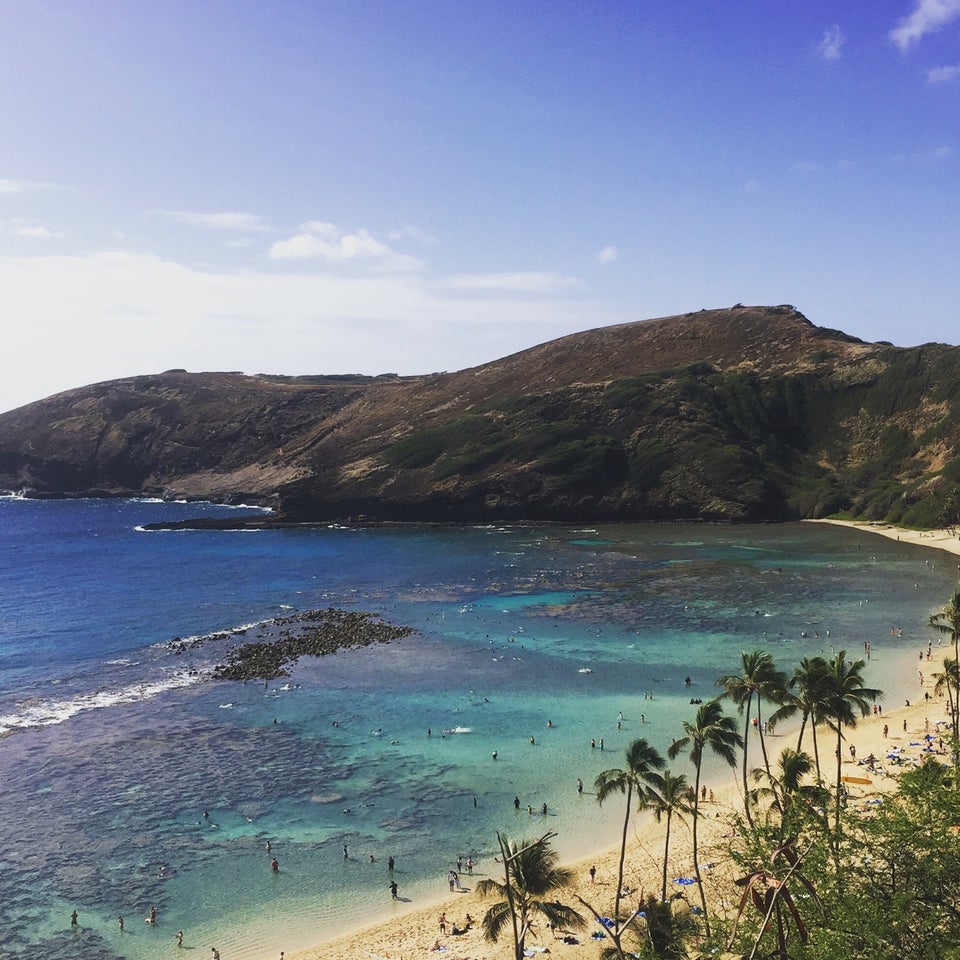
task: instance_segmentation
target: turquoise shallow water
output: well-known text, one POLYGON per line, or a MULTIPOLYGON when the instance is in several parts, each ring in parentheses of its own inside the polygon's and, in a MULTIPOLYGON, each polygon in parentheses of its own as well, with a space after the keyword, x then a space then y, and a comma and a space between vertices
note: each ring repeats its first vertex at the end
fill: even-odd
POLYGON ((489 870, 498 828, 516 836, 552 828, 566 858, 615 843, 621 809, 596 805, 588 790, 598 771, 618 764, 629 740, 643 735, 665 752, 694 697, 711 697, 716 676, 736 670, 741 650, 765 647, 786 670, 805 655, 874 646, 868 675, 894 705, 911 694, 927 616, 955 587, 954 559, 846 530, 803 524, 772 527, 646 526, 295 531, 163 534, 137 533, 137 523, 198 511, 197 505, 1 502, 0 723, 10 734, 0 741, 0 923, 5 931, 0 958, 166 957, 177 929, 206 954, 215 943, 225 958, 259 958, 327 937, 442 893, 457 856, 475 858, 477 875, 489 870), (264 686, 194 681, 231 637, 175 657, 164 641, 249 624, 290 611, 332 605, 374 611, 419 631, 393 644, 302 663, 288 680, 264 686), (386 857, 393 855, 403 903, 390 901, 386 857), (142 922, 152 904, 159 910, 155 927, 142 922), (80 930, 70 930, 71 910, 80 913, 80 930), (270 871, 267 841, 281 869, 270 871), (582 797, 575 790, 578 775, 589 787, 582 797))

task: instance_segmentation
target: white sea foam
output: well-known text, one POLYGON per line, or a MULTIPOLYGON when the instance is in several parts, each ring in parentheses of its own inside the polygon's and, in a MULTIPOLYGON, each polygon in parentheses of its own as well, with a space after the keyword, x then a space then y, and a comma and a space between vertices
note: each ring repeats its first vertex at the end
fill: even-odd
POLYGON ((161 680, 141 683, 113 690, 102 690, 80 695, 66 700, 40 700, 21 704, 18 712, 0 716, 0 738, 18 730, 63 723, 80 713, 91 710, 142 701, 156 696, 168 690, 183 688, 209 679, 210 673, 206 671, 184 672, 173 673, 161 680))

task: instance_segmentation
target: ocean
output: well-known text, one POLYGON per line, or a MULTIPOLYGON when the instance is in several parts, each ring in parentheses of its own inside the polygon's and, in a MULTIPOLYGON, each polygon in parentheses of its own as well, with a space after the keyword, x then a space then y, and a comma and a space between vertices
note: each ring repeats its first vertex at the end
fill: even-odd
MULTIPOLYGON (((597 805, 590 791, 597 772, 622 764, 625 745, 641 735, 664 752, 721 674, 737 672, 742 650, 767 649, 787 672, 804 656, 872 647, 866 676, 893 707, 916 694, 916 653, 932 638, 925 622, 956 588, 957 558, 841 528, 811 524, 764 526, 663 525, 328 528, 250 532, 144 532, 143 523, 254 509, 141 501, 34 501, 6 497, 0 504, 0 956, 20 960, 152 960, 169 955, 177 931, 205 957, 215 945, 225 960, 267 960, 446 894, 449 870, 473 858, 473 875, 460 870, 465 887, 495 870, 496 832, 519 838, 552 831, 564 860, 617 844, 623 803, 597 805), (209 674, 231 646, 259 637, 267 620, 328 606, 368 612, 416 631, 402 640, 300 662, 289 677, 265 684, 216 681, 209 674)), ((735 774, 712 766, 706 782, 718 783, 735 774)), ((671 766, 693 773, 682 756, 671 766)))

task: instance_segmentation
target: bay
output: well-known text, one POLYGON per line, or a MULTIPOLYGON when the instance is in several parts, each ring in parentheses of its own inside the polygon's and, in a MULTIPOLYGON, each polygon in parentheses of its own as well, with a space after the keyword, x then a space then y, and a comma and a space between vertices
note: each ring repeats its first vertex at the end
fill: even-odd
MULTIPOLYGON (((643 735, 664 753, 696 699, 714 696, 716 676, 737 671, 741 651, 764 647, 788 671, 804 656, 872 647, 866 676, 895 706, 915 693, 917 652, 931 639, 924 623, 957 582, 955 558, 844 529, 808 524, 739 527, 699 525, 335 528, 240 532, 206 531, 142 532, 142 523, 236 511, 221 506, 127 501, 32 501, 4 498, 0 507, 0 924, 5 931, 0 958, 74 958, 85 955, 150 960, 167 954, 179 928, 187 945, 242 960, 310 944, 446 892, 448 871, 471 856, 476 878, 492 871, 497 829, 516 837, 553 831, 567 859, 616 842, 619 804, 597 805, 589 790, 596 773, 621 763, 626 744, 643 735), (403 640, 299 663, 290 677, 269 684, 213 682, 207 674, 230 646, 257 637, 271 618, 329 606, 371 612, 417 631, 403 640), (169 644, 176 637, 205 639, 179 654, 169 644), (402 901, 390 899, 390 855, 402 901), (155 905, 157 924, 142 922, 155 905)), ((711 783, 732 775, 713 767, 711 783)))

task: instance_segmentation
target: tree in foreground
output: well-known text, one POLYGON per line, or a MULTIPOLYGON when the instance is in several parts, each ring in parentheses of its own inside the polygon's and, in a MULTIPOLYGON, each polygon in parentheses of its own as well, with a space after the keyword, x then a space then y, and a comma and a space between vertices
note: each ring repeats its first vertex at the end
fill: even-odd
MULTIPOLYGON (((684 900, 674 899, 670 901, 659 900, 652 894, 640 901, 625 930, 625 937, 631 944, 630 956, 634 958, 652 958, 656 960, 680 960, 688 956, 685 946, 686 941, 695 931, 695 925, 692 921, 689 904, 684 900)), ((624 955, 621 947, 606 947, 601 949, 600 960, 617 960, 624 955)))
POLYGON ((733 718, 725 716, 721 705, 716 699, 699 706, 693 722, 683 721, 684 736, 674 741, 668 751, 668 756, 672 759, 685 750, 689 750, 690 759, 695 768, 693 809, 692 848, 695 876, 700 895, 706 933, 709 937, 710 931, 706 899, 699 863, 698 832, 700 785, 704 751, 708 750, 722 759, 731 767, 735 766, 737 749, 743 747, 743 741, 736 729, 736 723, 733 718))
POLYGON ((663 767, 665 762, 661 754, 644 739, 640 738, 633 741, 626 749, 624 768, 609 769, 600 773, 595 780, 596 800, 601 804, 613 793, 617 792, 627 795, 622 833, 617 887, 615 898, 614 919, 620 921, 620 902, 623 885, 623 875, 629 822, 632 810, 632 800, 635 793, 641 808, 646 804, 650 795, 650 776, 663 767))
POLYGON ((505 879, 503 884, 489 877, 477 883, 477 893, 483 897, 498 896, 504 898, 487 909, 481 923, 484 936, 492 942, 498 941, 508 924, 512 925, 515 960, 523 960, 526 937, 534 927, 537 918, 542 917, 552 926, 562 929, 581 929, 585 924, 585 918, 574 909, 556 899, 556 893, 571 883, 574 872, 558 865, 558 854, 548 843, 554 834, 549 833, 537 839, 512 841, 498 834, 505 879))

